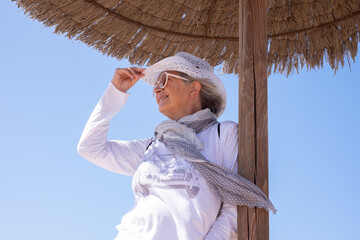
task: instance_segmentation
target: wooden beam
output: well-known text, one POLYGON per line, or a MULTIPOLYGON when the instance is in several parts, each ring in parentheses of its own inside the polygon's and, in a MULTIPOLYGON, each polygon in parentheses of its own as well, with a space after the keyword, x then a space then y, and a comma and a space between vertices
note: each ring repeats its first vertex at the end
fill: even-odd
MULTIPOLYGON (((239 0, 239 57, 240 61, 239 78, 239 138, 238 173, 256 184, 268 195, 268 132, 267 109, 267 62, 266 58, 267 52, 266 11, 266 0, 239 0)), ((265 209, 243 207, 238 206, 238 240, 269 240, 269 218, 268 213, 265 209)))

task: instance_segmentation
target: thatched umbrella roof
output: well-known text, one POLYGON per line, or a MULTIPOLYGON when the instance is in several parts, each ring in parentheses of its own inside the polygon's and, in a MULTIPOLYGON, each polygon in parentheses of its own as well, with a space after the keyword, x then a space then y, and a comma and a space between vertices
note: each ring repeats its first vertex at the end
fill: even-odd
MULTIPOLYGON (((272 70, 289 74, 305 65, 309 68, 321 67, 325 58, 335 71, 346 60, 356 57, 359 40, 360 0, 268 0, 267 13, 266 17, 266 0, 230 0, 224 1, 206 0, 36 0, 13 0, 29 15, 49 26, 55 27, 55 33, 64 34, 68 37, 81 41, 105 54, 121 59, 126 58, 134 65, 152 64, 165 57, 173 55, 181 50, 205 59, 214 66, 223 63, 223 71, 227 73, 239 73, 239 138, 238 153, 239 174, 254 182, 268 195, 268 186, 267 91, 266 64, 269 74, 272 70), (268 49, 266 62, 266 45, 268 49)), ((238 239, 268 239, 268 215, 265 210, 257 210, 238 207, 238 239)))
MULTIPOLYGON (((239 64, 238 41, 239 28, 238 1, 194 0, 58 0, 13 0, 32 18, 39 20, 46 26, 55 27, 55 33, 64 34, 69 38, 79 40, 107 55, 121 59, 126 58, 133 64, 150 65, 163 58, 174 54, 179 51, 186 51, 206 59, 214 66, 223 63, 223 71, 227 73, 237 73, 239 64)), ((290 73, 295 69, 297 70, 305 65, 309 68, 319 67, 323 65, 324 57, 334 70, 356 56, 359 39, 360 11, 360 0, 269 0, 267 17, 268 55, 268 73, 272 71, 290 73)))

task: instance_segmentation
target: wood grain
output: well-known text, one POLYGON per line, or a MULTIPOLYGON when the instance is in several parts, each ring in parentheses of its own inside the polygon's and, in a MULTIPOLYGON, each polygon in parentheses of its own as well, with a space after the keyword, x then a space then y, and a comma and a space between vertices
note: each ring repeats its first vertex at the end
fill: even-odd
MULTIPOLYGON (((266 59, 267 51, 266 20, 266 0, 240 0, 239 5, 239 57, 240 61, 239 82, 239 139, 238 170, 239 174, 255 183, 268 195, 268 132, 267 109, 267 63, 266 59)), ((269 240, 269 220, 268 213, 265 209, 251 208, 240 206, 238 208, 238 240, 269 240)))

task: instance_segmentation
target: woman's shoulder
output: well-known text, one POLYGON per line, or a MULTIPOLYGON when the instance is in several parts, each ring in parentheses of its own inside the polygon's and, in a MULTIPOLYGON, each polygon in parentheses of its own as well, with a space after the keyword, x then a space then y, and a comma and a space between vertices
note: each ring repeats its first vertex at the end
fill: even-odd
POLYGON ((238 128, 238 123, 237 123, 233 121, 222 121, 224 122, 220 122, 218 127, 219 129, 220 135, 227 134, 231 133, 235 131, 237 134, 238 128))
POLYGON ((237 137, 238 129, 238 125, 236 122, 230 121, 224 121, 222 122, 217 122, 219 123, 213 125, 206 130, 200 133, 199 132, 199 136, 204 137, 209 137, 211 136, 215 138, 215 136, 217 136, 216 139, 221 140, 219 141, 227 139, 229 136, 236 135, 237 137))
POLYGON ((233 121, 228 120, 226 121, 220 122, 221 127, 223 126, 227 128, 230 128, 228 127, 232 128, 237 127, 238 123, 237 123, 233 121))

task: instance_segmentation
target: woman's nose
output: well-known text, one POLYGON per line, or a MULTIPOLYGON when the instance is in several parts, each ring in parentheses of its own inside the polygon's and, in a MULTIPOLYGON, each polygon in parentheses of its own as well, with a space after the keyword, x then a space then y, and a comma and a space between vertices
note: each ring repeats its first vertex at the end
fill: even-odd
POLYGON ((153 94, 154 96, 162 91, 163 89, 158 86, 156 86, 153 90, 153 94))

